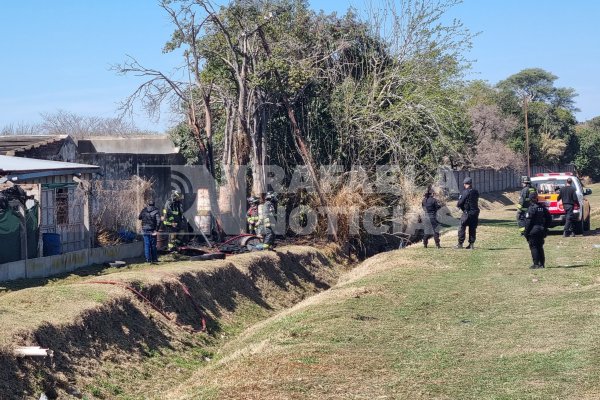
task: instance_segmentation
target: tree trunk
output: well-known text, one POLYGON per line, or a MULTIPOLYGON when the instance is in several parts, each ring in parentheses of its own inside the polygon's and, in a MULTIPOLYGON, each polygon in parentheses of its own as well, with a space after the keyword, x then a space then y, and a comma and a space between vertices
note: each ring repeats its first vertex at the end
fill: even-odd
MULTIPOLYGON (((295 115, 295 112, 286 93, 281 77, 278 70, 274 67, 273 71, 276 77, 277 82, 281 92, 281 97, 287 112, 290 123, 292 128, 292 132, 296 146, 308 170, 310 177, 313 182, 319 201, 321 207, 326 206, 327 202, 325 195, 322 189, 313 158, 307 145, 295 115)), ((258 32, 267 56, 271 56, 270 48, 262 31, 259 27, 258 32)), ((332 219, 328 217, 328 226, 334 241, 338 241, 337 233, 334 228, 332 219)))

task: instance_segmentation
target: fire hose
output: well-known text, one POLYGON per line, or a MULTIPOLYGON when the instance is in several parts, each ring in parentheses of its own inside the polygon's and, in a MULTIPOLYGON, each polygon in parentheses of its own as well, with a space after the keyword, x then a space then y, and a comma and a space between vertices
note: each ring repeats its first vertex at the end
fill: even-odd
POLYGON ((206 332, 207 328, 206 323, 206 313, 202 311, 202 307, 198 305, 186 286, 178 280, 176 280, 181 286, 184 292, 191 300, 194 307, 199 314, 201 319, 201 329, 199 330, 193 329, 181 324, 169 316, 165 311, 161 309, 139 291, 133 287, 122 282, 114 281, 95 281, 83 282, 89 284, 107 284, 121 287, 129 291, 139 298, 143 303, 147 303, 153 309, 163 316, 166 319, 176 325, 180 328, 189 332, 193 333, 206 332))

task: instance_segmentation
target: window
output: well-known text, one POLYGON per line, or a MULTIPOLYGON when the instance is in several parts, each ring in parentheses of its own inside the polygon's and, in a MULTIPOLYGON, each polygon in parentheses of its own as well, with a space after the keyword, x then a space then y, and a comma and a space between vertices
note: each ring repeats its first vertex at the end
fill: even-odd
POLYGON ((61 188, 56 190, 56 220, 58 225, 64 225, 69 224, 69 203, 68 188, 61 188))

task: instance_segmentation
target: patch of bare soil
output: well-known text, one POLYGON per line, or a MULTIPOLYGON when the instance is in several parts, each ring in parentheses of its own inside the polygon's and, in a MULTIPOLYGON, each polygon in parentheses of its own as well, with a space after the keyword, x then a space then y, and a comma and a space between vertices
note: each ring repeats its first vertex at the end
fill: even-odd
POLYGON ((43 391, 50 398, 64 398, 81 397, 86 389, 86 383, 100 371, 104 363, 128 364, 135 363, 157 352, 192 349, 220 334, 223 321, 229 321, 242 304, 251 304, 269 313, 292 306, 310 295, 330 288, 347 267, 336 248, 318 249, 302 246, 288 246, 269 252, 243 254, 219 261, 185 262, 170 264, 146 270, 117 273, 92 279, 79 283, 26 289, 0 297, 0 399, 38 398, 43 391), (23 345, 40 346, 55 351, 52 359, 17 358, 13 352, 14 347, 23 345), (203 316, 207 323, 207 331, 201 333, 203 316))
POLYGON ((519 197, 519 191, 511 191, 509 192, 497 192, 485 193, 481 194, 480 199, 480 207, 485 210, 491 210, 498 209, 509 206, 517 204, 519 197))

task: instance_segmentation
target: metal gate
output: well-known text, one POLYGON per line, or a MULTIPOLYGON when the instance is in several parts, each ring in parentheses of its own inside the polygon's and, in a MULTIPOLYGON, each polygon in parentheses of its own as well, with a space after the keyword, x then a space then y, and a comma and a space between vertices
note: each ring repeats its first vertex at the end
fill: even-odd
POLYGON ((83 220, 84 210, 84 199, 83 192, 75 186, 65 186, 54 188, 42 188, 41 197, 41 218, 40 233, 59 233, 61 238, 61 247, 63 253, 71 252, 85 248, 85 233, 83 220))

